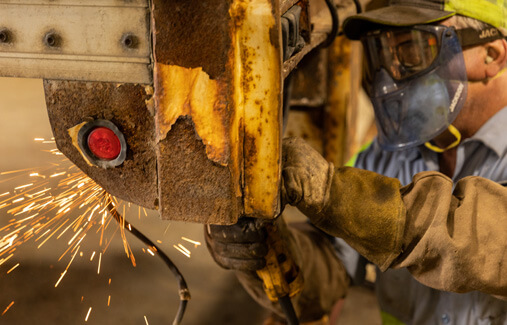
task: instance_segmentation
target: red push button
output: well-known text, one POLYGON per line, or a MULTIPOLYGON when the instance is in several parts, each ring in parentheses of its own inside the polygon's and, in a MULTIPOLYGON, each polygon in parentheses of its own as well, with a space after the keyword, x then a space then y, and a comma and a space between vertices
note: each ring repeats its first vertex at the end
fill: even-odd
POLYGON ((88 146, 90 150, 97 158, 105 160, 114 160, 120 155, 121 151, 121 144, 120 140, 116 134, 110 129, 106 127, 97 127, 91 131, 88 137, 88 146))

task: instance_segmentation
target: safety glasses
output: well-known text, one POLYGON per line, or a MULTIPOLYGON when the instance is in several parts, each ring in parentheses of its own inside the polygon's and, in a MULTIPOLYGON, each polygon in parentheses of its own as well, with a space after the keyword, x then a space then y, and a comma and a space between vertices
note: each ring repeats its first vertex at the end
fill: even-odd
POLYGON ((442 37, 446 31, 454 27, 441 26, 439 25, 417 25, 410 28, 397 28, 372 31, 366 34, 362 39, 365 48, 367 53, 367 63, 365 67, 367 76, 372 76, 382 68, 386 70, 393 79, 398 81, 412 77, 431 68, 433 63, 439 54, 442 37))
POLYGON ((409 28, 393 28, 370 31, 361 38, 366 51, 365 77, 367 82, 373 80, 373 75, 382 68, 385 69, 394 80, 400 81, 423 73, 431 69, 441 50, 443 35, 451 36, 449 35, 456 33, 462 48, 479 45, 504 37, 495 27, 490 26, 480 30, 469 28, 455 30, 455 28, 441 25, 416 25, 409 28))

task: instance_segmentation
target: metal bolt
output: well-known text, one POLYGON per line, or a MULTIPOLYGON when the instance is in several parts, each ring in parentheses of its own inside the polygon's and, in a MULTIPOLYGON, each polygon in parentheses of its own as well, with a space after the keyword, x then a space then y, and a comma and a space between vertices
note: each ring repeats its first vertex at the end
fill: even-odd
POLYGON ((0 32, 0 43, 9 43, 11 40, 11 34, 9 30, 7 29, 1 29, 0 32))
POLYGON ((134 35, 130 33, 127 33, 122 36, 121 42, 124 47, 128 49, 132 49, 137 48, 138 42, 138 38, 134 35))
POLYGON ((44 43, 49 47, 59 47, 61 43, 61 38, 57 33, 53 32, 48 32, 44 37, 44 43))

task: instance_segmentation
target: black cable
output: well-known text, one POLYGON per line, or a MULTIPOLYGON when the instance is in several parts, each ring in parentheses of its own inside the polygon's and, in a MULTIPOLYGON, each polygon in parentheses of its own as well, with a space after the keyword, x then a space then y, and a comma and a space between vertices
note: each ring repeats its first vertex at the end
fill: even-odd
POLYGON ((133 226, 125 220, 125 218, 119 213, 111 200, 108 201, 107 208, 116 221, 127 229, 136 237, 153 250, 164 262, 172 272, 178 281, 179 285, 179 290, 180 302, 178 310, 172 325, 179 325, 184 315, 187 303, 190 298, 190 293, 186 282, 183 276, 179 270, 166 254, 162 251, 148 238, 133 226))
POLYGON ((327 5, 331 15, 332 21, 332 27, 331 31, 328 35, 327 39, 321 44, 325 47, 327 47, 332 44, 332 43, 338 34, 339 26, 339 19, 338 12, 333 0, 325 0, 326 4, 327 5))
POLYGON ((299 321, 294 309, 292 302, 288 294, 286 296, 279 298, 279 302, 282 310, 285 314, 288 325, 299 325, 299 321))
POLYGON ((356 13, 358 14, 362 13, 362 7, 360 2, 358 1, 360 0, 354 0, 354 2, 356 9, 356 13))

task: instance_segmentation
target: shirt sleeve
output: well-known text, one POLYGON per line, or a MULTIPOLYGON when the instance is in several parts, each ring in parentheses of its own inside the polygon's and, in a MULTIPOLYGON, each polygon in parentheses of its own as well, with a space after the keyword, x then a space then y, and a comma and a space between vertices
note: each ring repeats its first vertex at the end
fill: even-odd
POLYGON ((402 240, 402 252, 392 264, 391 268, 401 268, 406 267, 417 280, 426 285, 441 290, 457 292, 466 292, 476 290, 495 295, 507 297, 507 189, 499 184, 484 178, 473 176, 464 178, 457 183, 454 189, 452 181, 444 175, 434 172, 426 172, 415 175, 412 183, 404 187, 400 191, 406 210, 404 233, 402 240))
POLYGON ((407 268, 418 281, 436 289, 455 292, 465 292, 477 290, 489 294, 507 297, 507 219, 507 187, 481 177, 468 177, 459 181, 454 189, 452 180, 439 172, 424 172, 417 174, 409 185, 402 187, 398 180, 360 169, 343 167, 337 168, 330 180, 328 198, 324 206, 298 205, 299 209, 305 213, 318 228, 331 235, 342 238, 357 251, 384 271, 388 268, 407 268))

